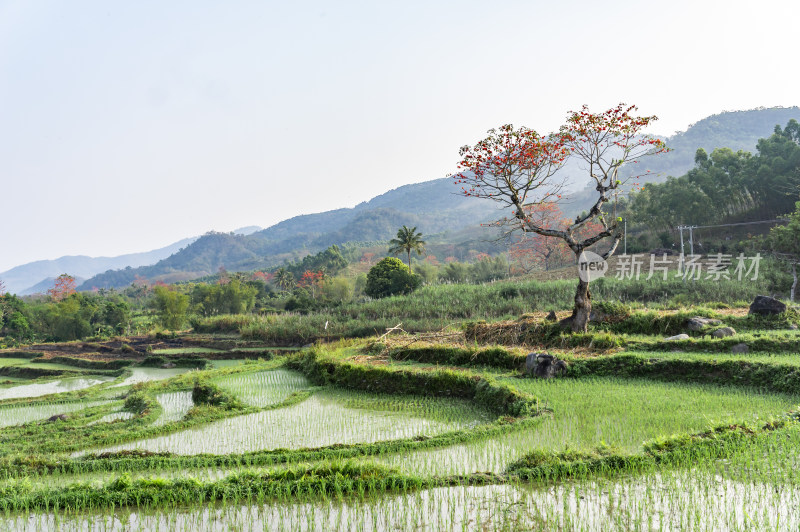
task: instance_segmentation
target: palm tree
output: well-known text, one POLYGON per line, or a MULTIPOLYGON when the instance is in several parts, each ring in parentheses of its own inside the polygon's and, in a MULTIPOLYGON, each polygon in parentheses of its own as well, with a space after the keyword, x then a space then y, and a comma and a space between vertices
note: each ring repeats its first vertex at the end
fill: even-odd
POLYGON ((281 290, 287 291, 294 285, 295 281, 293 274, 284 268, 282 267, 275 271, 275 282, 281 290))
POLYGON ((425 250, 425 241, 421 239, 423 233, 416 233, 416 227, 410 228, 404 225, 397 231, 397 238, 390 240, 390 245, 389 252, 393 254, 407 253, 409 270, 411 270, 411 252, 414 251, 420 256, 425 250))

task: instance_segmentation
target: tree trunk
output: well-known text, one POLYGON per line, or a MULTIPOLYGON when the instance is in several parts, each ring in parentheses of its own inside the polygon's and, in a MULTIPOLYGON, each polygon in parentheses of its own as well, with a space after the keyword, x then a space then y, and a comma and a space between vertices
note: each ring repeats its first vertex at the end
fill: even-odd
POLYGON ((589 282, 580 279, 576 292, 574 300, 574 307, 572 317, 571 328, 572 332, 587 332, 588 324, 591 312, 591 294, 589 288, 589 282))
POLYGON ((790 293, 790 300, 793 304, 795 301, 796 290, 798 285, 797 263, 793 263, 792 268, 793 282, 790 293))
POLYGON ((409 271, 413 273, 411 269, 410 253, 410 249, 408 252, 408 263, 409 271))

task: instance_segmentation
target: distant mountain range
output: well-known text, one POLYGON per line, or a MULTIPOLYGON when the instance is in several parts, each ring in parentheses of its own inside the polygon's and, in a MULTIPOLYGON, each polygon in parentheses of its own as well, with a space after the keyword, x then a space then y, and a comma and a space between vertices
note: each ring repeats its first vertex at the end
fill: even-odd
POLYGON ((266 229, 245 236, 236 234, 212 232, 204 235, 181 251, 151 266, 105 272, 87 280, 79 289, 125 287, 138 278, 174 282, 197 278, 215 273, 223 266, 230 271, 262 269, 278 266, 287 260, 296 259, 307 253, 321 250, 333 244, 384 241, 395 236, 400 225, 414 226, 425 235, 457 231, 466 227, 474 227, 499 216, 498 207, 494 202, 467 198, 459 194, 451 178, 445 178, 421 183, 402 186, 351 208, 293 217, 266 229))
MULTIPOLYGON (((87 279, 105 271, 140 267, 154 264, 168 257, 193 243, 200 237, 190 237, 156 250, 110 257, 66 256, 52 260, 40 260, 15 267, 0 274, 0 278, 4 283, 8 291, 22 296, 43 293, 52 288, 56 277, 65 273, 74 276, 79 285, 87 279)), ((233 234, 246 235, 262 230, 262 227, 253 225, 234 230, 233 234)))
MULTIPOLYGON (((265 229, 253 226, 228 233, 212 232, 195 239, 187 239, 156 251, 113 258, 64 257, 55 261, 40 261, 21 266, 0 274, 11 292, 26 293, 35 284, 63 273, 88 278, 79 289, 125 287, 138 278, 173 282, 192 279, 216 273, 221 266, 230 271, 271 268, 333 244, 384 241, 393 237, 400 225, 416 226, 426 236, 437 235, 437 241, 474 241, 481 223, 498 218, 501 214, 495 202, 462 197, 449 177, 400 187, 351 208, 297 216, 265 229)), ((680 176, 693 167, 696 148, 702 147, 709 152, 718 147, 754 151, 758 139, 771 135, 775 125, 785 125, 791 117, 800 120, 800 107, 725 112, 700 120, 686 130, 664 139, 672 152, 644 159, 636 171, 651 170, 651 181, 662 181, 669 175, 680 176)), ((571 200, 562 207, 566 214, 572 216, 590 206, 594 195, 593 187, 584 187, 579 167, 566 167, 565 175, 574 176, 571 200)))
POLYGON ((52 260, 40 260, 15 267, 0 274, 0 278, 5 283, 7 291, 21 295, 25 295, 44 292, 52 286, 52 280, 62 274, 66 273, 77 278, 87 279, 101 272, 109 270, 129 267, 133 268, 158 262, 194 242, 198 237, 184 239, 162 248, 150 251, 112 257, 66 256, 52 260), (49 278, 51 286, 45 286, 49 278), (44 282, 43 286, 38 285, 44 282), (44 286, 44 290, 39 290, 44 286))

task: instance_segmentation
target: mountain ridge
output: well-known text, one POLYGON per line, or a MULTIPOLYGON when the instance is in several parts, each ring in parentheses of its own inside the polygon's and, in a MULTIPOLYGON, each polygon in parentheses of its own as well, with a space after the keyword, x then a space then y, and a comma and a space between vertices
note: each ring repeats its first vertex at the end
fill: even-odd
MULTIPOLYGON (((494 202, 462 197, 450 178, 441 178, 397 187, 352 207, 295 216, 263 229, 253 226, 229 233, 211 232, 197 238, 183 248, 149 265, 98 272, 81 285, 80 289, 123 287, 140 278, 172 282, 200 277, 215 273, 220 268, 249 270, 275 267, 287 260, 296 260, 305 254, 318 251, 332 244, 389 240, 400 225, 414 225, 426 235, 445 233, 456 235, 462 229, 476 226, 499 216, 500 211, 494 202)), ((719 147, 753 150, 758 139, 770 136, 775 125, 783 125, 791 118, 800 119, 800 106, 723 112, 703 118, 682 131, 666 138, 672 152, 643 160, 636 171, 651 170, 653 182, 663 180, 668 175, 681 175, 693 167, 695 150, 700 147, 710 152, 719 147)), ((562 206, 566 215, 572 216, 589 206, 593 198, 593 187, 582 188, 579 181, 570 202, 562 206)), ((0 277, 10 285, 3 273, 0 277)))
POLYGON ((64 273, 85 279, 110 269, 124 268, 128 266, 137 267, 157 262, 192 244, 198 237, 188 237, 158 249, 142 252, 130 253, 112 257, 93 257, 85 255, 68 255, 53 259, 47 259, 35 261, 16 266, 4 272, 0 272, 0 277, 10 293, 29 294, 31 289, 50 278, 54 278, 64 273))

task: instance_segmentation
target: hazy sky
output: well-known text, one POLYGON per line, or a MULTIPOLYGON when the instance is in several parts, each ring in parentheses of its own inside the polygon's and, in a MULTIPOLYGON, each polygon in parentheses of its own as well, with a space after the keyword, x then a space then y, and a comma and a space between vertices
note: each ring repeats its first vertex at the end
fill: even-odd
POLYGON ((351 206, 400 185, 443 177, 455 169, 459 146, 479 140, 487 129, 509 122, 546 132, 558 128, 568 111, 585 103, 600 111, 621 101, 638 104, 642 113, 660 116, 653 133, 671 134, 708 115, 725 110, 800 104, 800 71, 797 67, 796 40, 800 1, 569 1, 417 2, 411 1, 325 2, 0 0, 0 271, 29 261, 71 254, 114 255, 151 249, 210 230, 228 231, 244 225, 268 226, 294 215, 351 206))

